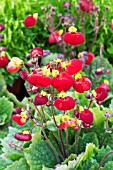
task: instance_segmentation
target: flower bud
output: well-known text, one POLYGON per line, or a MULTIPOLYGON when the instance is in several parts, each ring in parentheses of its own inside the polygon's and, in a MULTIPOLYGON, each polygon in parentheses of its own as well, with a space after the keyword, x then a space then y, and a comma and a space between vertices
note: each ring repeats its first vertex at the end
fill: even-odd
POLYGON ((21 78, 24 80, 26 79, 28 74, 27 73, 27 72, 23 70, 24 71, 20 71, 19 73, 21 78))

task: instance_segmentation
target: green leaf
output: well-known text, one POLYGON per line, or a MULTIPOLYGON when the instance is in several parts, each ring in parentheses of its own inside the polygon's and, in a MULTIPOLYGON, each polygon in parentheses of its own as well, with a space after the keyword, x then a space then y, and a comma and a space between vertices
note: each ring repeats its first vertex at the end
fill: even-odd
POLYGON ((92 62, 91 65, 91 70, 92 70, 89 75, 90 78, 91 76, 93 86, 93 90, 95 88, 106 79, 108 80, 110 85, 110 89, 112 89, 113 87, 113 77, 112 79, 113 75, 113 68, 111 64, 109 63, 108 59, 103 57, 102 60, 102 67, 104 67, 108 69, 110 69, 110 74, 107 74, 104 72, 105 73, 101 75, 99 79, 95 82, 95 80, 93 76, 94 74, 95 76, 95 73, 96 69, 100 67, 100 57, 95 57, 92 62))
POLYGON ((100 110, 100 108, 99 107, 95 107, 90 109, 94 116, 93 124, 96 125, 96 124, 100 124, 105 121, 105 116, 104 115, 106 111, 106 109, 100 110))
POLYGON ((45 65, 52 60, 53 60, 57 59, 58 54, 56 53, 51 53, 51 54, 47 56, 42 58, 42 64, 45 65))
POLYGON ((77 155, 76 154, 72 154, 66 159, 65 160, 62 164, 63 165, 68 163, 68 162, 77 158, 77 155))
POLYGON ((7 159, 4 159, 0 157, 0 170, 4 170, 8 165, 12 164, 12 161, 7 159))
POLYGON ((11 115, 13 111, 13 103, 9 101, 8 100, 7 98, 3 96, 4 97, 0 98, 0 117, 1 121, 0 125, 4 125, 5 124, 11 119, 11 115))
POLYGON ((46 126, 47 124, 47 129, 49 129, 51 131, 57 131, 57 129, 53 120, 49 121, 47 121, 46 126))
POLYGON ((107 52, 111 54, 113 54, 113 48, 111 42, 108 48, 107 47, 107 52))
POLYGON ((94 144, 96 146, 98 146, 98 140, 97 136, 95 132, 90 132, 88 133, 83 135, 83 137, 79 137, 78 146, 78 152, 80 153, 85 151, 85 147, 87 149, 88 146, 86 145, 89 143, 93 143, 89 145, 92 145, 93 148, 94 144))
POLYGON ((86 98, 86 94, 89 92, 80 93, 76 92, 75 94, 75 98, 77 98, 79 102, 80 105, 84 107, 87 107, 89 103, 89 102, 86 98))
POLYGON ((112 170, 113 168, 113 161, 108 161, 104 167, 103 170, 112 170))
POLYGON ((113 109, 113 100, 112 98, 110 105, 109 103, 109 107, 112 111, 113 109))
POLYGON ((84 154, 83 161, 87 161, 85 160, 92 158, 98 151, 98 147, 97 147, 92 143, 90 143, 86 145, 85 153, 84 154))
MULTIPOLYGON (((97 156, 96 157, 97 162, 100 163, 101 161, 108 152, 112 150, 111 149, 108 145, 105 149, 104 145, 99 151, 97 156)), ((112 154, 110 155, 106 158, 106 159, 103 164, 103 167, 108 161, 112 161, 113 159, 113 154, 112 154)))
POLYGON ((6 89, 6 83, 4 79, 4 78, 0 72, 0 97, 1 97, 6 89))
POLYGON ((9 146, 9 142, 12 142, 16 144, 16 145, 20 145, 23 143, 19 141, 14 138, 15 133, 19 132, 18 131, 18 129, 11 127, 9 127, 9 132, 7 136, 8 137, 3 138, 5 139, 0 139, 1 141, 1 145, 3 146, 2 149, 3 153, 4 152, 6 157, 12 160, 17 160, 21 158, 22 156, 23 158, 23 151, 19 151, 14 149, 15 148, 10 148, 9 146))
POLYGON ((86 170, 84 169, 89 170, 96 170, 97 169, 99 164, 98 163, 96 160, 96 159, 91 158, 87 160, 86 161, 82 166, 81 170, 86 170))
POLYGON ((30 170, 30 168, 28 164, 27 163, 25 158, 21 158, 20 160, 16 161, 11 165, 10 165, 5 169, 3 170, 30 170))
POLYGON ((25 149, 24 151, 25 157, 27 161, 30 166, 30 170, 41 170, 43 166, 45 166, 49 168, 53 168, 56 165, 57 161, 56 163, 56 158, 53 151, 48 144, 48 142, 47 141, 39 140, 33 140, 32 143, 29 148, 25 149))

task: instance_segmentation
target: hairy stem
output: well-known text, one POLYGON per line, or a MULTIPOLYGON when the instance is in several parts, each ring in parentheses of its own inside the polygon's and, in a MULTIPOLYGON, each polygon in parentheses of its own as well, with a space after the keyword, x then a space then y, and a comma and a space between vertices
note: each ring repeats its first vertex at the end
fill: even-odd
POLYGON ((78 130, 78 132, 75 138, 75 153, 77 153, 78 141, 81 130, 81 124, 80 127, 78 130))
POLYGON ((58 163, 60 163, 60 160, 57 152, 53 145, 48 138, 43 128, 42 129, 42 130, 44 137, 47 141, 49 145, 50 146, 54 153, 58 163))
POLYGON ((97 33, 96 31, 94 38, 94 39, 91 45, 88 50, 89 52, 91 50, 95 43, 97 39, 97 33))
POLYGON ((65 130, 66 134, 66 151, 68 157, 69 154, 69 149, 68 136, 68 129, 65 130))
POLYGON ((66 155, 64 143, 62 138, 62 134, 61 129, 58 129, 59 136, 61 144, 63 155, 64 158, 66 158, 66 155))
POLYGON ((60 152, 61 152, 61 156, 63 161, 65 160, 63 156, 63 153, 60 145, 57 139, 51 130, 50 132, 56 143, 60 152))
POLYGON ((99 165, 97 169, 97 170, 101 170, 100 169, 102 166, 107 157, 111 154, 113 154, 113 151, 111 151, 107 153, 102 160, 99 165))

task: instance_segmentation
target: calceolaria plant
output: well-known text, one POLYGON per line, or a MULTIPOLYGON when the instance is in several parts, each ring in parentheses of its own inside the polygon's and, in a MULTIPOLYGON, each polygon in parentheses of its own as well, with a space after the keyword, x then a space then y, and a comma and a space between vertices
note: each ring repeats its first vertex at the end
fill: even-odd
MULTIPOLYGON (((109 87, 106 83, 101 84, 95 89, 91 90, 92 82, 90 78, 82 73, 82 71, 84 64, 81 60, 76 58, 69 60, 60 59, 58 58, 47 63, 45 66, 41 67, 38 62, 40 58, 43 58, 44 53, 43 49, 39 47, 34 47, 36 48, 31 49, 30 54, 32 61, 32 65, 30 73, 26 68, 23 61, 21 59, 14 57, 11 60, 8 64, 7 69, 10 73, 14 73, 20 70, 20 77, 25 80, 27 90, 30 96, 27 102, 26 108, 16 108, 12 114, 12 120, 22 127, 31 121, 32 123, 32 127, 28 129, 20 130, 14 135, 14 139, 21 141, 28 141, 32 140, 33 136, 35 135, 33 131, 36 127, 40 127, 40 131, 43 136, 43 140, 47 141, 47 142, 54 154, 58 163, 60 163, 66 159, 70 154, 74 153, 78 154, 78 148, 79 136, 82 129, 89 129, 93 126, 94 114, 90 109, 92 103, 96 103, 101 102, 108 96, 109 87), (85 100, 89 103, 87 106, 82 106, 79 102, 79 98, 75 96, 78 93, 83 94, 87 92, 85 100), (73 140, 69 139, 69 131, 75 133, 73 140)), ((68 29, 74 31, 73 35, 76 35, 76 28, 72 26, 68 29)), ((72 45, 76 40, 77 36, 73 36, 72 41, 72 45)), ((83 39, 81 43, 84 41, 84 36, 79 33, 79 34, 83 39)), ((52 169, 54 166, 49 165, 52 169)), ((71 43, 71 39, 69 39, 70 45, 71 43)), ((76 41, 80 43, 78 39, 76 41)), ((42 168, 43 163, 40 167, 42 168)))
MULTIPOLYGON (((12 123, 19 128, 14 130, 12 133, 14 138, 14 142, 8 141, 9 148, 15 149, 13 155, 17 154, 18 149, 20 152, 18 163, 20 167, 23 162, 27 170, 28 169, 34 170, 49 169, 51 170, 55 168, 67 170, 71 168, 76 170, 95 169, 99 170, 103 166, 106 168, 113 164, 111 163, 113 150, 111 152, 112 144, 106 147, 106 135, 113 130, 112 123, 112 116, 111 112, 112 108, 112 101, 109 109, 105 108, 102 104, 109 96, 110 88, 109 81, 105 78, 113 74, 110 65, 103 64, 103 53, 104 46, 101 42, 100 47, 100 52, 99 57, 96 57, 94 53, 90 52, 97 38, 98 31, 107 19, 103 18, 99 26, 99 8, 96 7, 92 1, 83 0, 78 3, 77 10, 82 28, 82 31, 77 31, 80 29, 75 27, 75 19, 70 12, 71 2, 65 2, 62 4, 67 13, 65 17, 59 14, 59 23, 55 27, 54 22, 55 10, 57 9, 51 5, 48 5, 48 8, 42 6, 45 16, 44 20, 36 13, 26 17, 24 21, 24 24, 29 30, 33 25, 34 27, 39 19, 43 23, 50 32, 48 39, 49 43, 58 45, 60 52, 56 58, 52 57, 44 64, 43 60, 50 55, 52 55, 49 50, 45 50, 38 46, 31 49, 28 56, 29 60, 27 64, 30 68, 26 69, 26 63, 21 59, 17 57, 13 57, 7 65, 7 71, 10 73, 14 73, 19 72, 21 78, 25 81, 25 85, 29 96, 25 101, 26 105, 25 107, 16 107, 12 113, 12 123), (95 32, 95 36, 93 41, 89 47, 85 47, 85 41, 87 41, 87 37, 85 35, 85 20, 87 15, 90 15, 91 21, 95 20, 95 25, 91 22, 95 32), (97 58, 99 62, 96 62, 96 67, 92 69, 92 64, 97 58), (57 30, 62 26, 64 30, 57 30)), ((8 168, 14 168, 17 166, 14 164, 8 168)), ((2 145, 7 141, 2 141, 2 145)), ((14 128, 9 127, 10 131, 14 128)), ((11 156, 7 154, 9 159, 11 156)), ((112 133, 110 137, 113 138, 112 133)))

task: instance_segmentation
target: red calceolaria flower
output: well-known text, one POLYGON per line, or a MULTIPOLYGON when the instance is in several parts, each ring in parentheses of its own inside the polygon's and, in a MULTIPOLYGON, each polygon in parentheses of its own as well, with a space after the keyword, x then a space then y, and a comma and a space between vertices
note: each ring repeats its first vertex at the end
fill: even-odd
POLYGON ((34 72, 27 76, 26 81, 27 81, 32 85, 38 87, 46 87, 50 85, 51 83, 51 78, 48 76, 46 76, 47 73, 45 69, 45 73, 43 70, 39 69, 40 70, 35 70, 34 72))
POLYGON ((36 13, 32 15, 26 17, 24 21, 24 25, 27 27, 31 27, 35 25, 36 25, 38 17, 38 14, 36 13))
POLYGON ((13 112, 12 117, 13 121, 15 121, 18 125, 22 126, 26 124, 28 119, 28 118, 27 114, 23 111, 18 112, 20 111, 16 112, 13 112))
POLYGON ((65 71, 71 75, 78 73, 81 69, 82 71, 82 62, 78 59, 73 59, 67 62, 66 70, 65 71))
POLYGON ((61 36, 62 32, 60 31, 54 31, 54 32, 50 34, 49 39, 48 38, 49 43, 58 43, 62 41, 62 37, 61 36))
POLYGON ((106 89, 102 87, 100 87, 96 88, 96 89, 92 91, 92 93, 94 97, 97 101, 103 101, 108 95, 107 90, 106 89))
POLYGON ((80 6, 81 10, 88 12, 95 10, 94 9, 94 5, 91 1, 90 3, 90 0, 82 0, 80 6))
POLYGON ((89 65, 91 63, 95 56, 92 52, 88 52, 88 57, 85 63, 85 64, 89 65))
POLYGON ((26 130, 24 130, 24 131, 20 133, 16 133, 14 136, 14 138, 20 141, 29 141, 33 138, 32 137, 30 133, 30 131, 26 130))
POLYGON ((23 70, 19 72, 21 78, 24 80, 27 78, 28 74, 25 70, 23 70))
MULTIPOLYGON (((61 129, 65 129, 69 127, 70 127, 74 128, 78 126, 77 124, 77 120, 74 118, 72 118, 67 115, 63 116, 62 117, 62 121, 58 127, 61 129)), ((77 128, 76 129, 77 131, 77 128)))
POLYGON ((23 60, 20 59, 16 57, 13 57, 9 63, 8 64, 7 68, 8 72, 12 73, 16 73, 22 66, 23 64, 23 60))
POLYGON ((47 103, 48 102, 47 93, 43 91, 39 94, 36 94, 34 101, 34 103, 36 106, 41 105, 43 105, 47 103))
POLYGON ((66 129, 68 126, 68 121, 64 122, 62 122, 58 127, 61 129, 66 129))
POLYGON ((3 67, 7 66, 8 62, 8 58, 3 50, 0 54, 0 68, 5 68, 3 67))
POLYGON ((38 47, 33 48, 30 52, 30 56, 35 57, 42 57, 43 56, 43 52, 42 48, 38 47))
POLYGON ((92 124, 93 120, 93 114, 89 109, 85 108, 83 108, 83 110, 79 112, 79 119, 83 121, 84 123, 89 125, 92 124))
POLYGON ((74 108, 76 103, 75 104, 75 100, 71 97, 70 96, 66 96, 66 94, 62 92, 59 94, 59 98, 56 99, 54 103, 54 106, 59 110, 70 110, 74 108))
POLYGON ((104 80, 104 82, 100 84, 99 83, 99 87, 104 88, 108 93, 109 89, 110 91, 109 84, 108 80, 104 80))
POLYGON ((81 127, 77 124, 77 119, 76 118, 72 118, 67 115, 63 116, 62 117, 62 121, 58 127, 61 129, 65 129, 69 127, 74 128, 72 129, 77 130, 81 127))
POLYGON ((85 76, 82 76, 78 73, 79 74, 75 75, 75 79, 73 87, 74 87, 75 91, 80 92, 78 93, 82 93, 89 90, 91 88, 92 84, 91 79, 90 81, 89 77, 85 76))
POLYGON ((69 29, 69 32, 66 32, 63 37, 64 42, 68 43, 66 44, 75 45, 79 45, 83 43, 84 43, 85 39, 84 35, 80 32, 77 32, 77 29, 73 26, 72 25, 69 29))
POLYGON ((73 85, 74 80, 71 76, 70 74, 69 76, 69 74, 65 72, 61 72, 61 73, 57 75, 57 76, 52 78, 52 80, 51 85, 55 88, 60 92, 62 91, 66 91, 70 89, 73 85))

